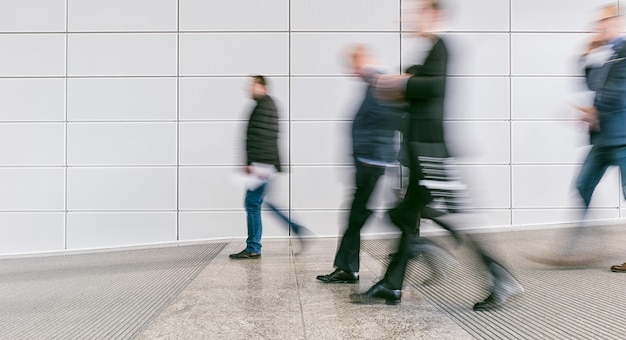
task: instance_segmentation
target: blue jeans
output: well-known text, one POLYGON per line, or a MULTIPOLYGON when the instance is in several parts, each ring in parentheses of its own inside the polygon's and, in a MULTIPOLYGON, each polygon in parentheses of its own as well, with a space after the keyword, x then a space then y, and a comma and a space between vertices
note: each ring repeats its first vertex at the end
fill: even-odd
POLYGON ((252 253, 261 253, 262 222, 261 217, 261 208, 267 183, 266 183, 253 190, 248 190, 245 199, 245 207, 247 215, 247 221, 248 237, 246 241, 247 246, 245 250, 252 253))
POLYGON ((608 167, 612 165, 617 165, 620 170, 623 195, 626 199, 626 146, 621 146, 599 147, 594 145, 587 156, 584 162, 576 183, 577 189, 583 201, 586 211, 590 204, 593 192, 605 173, 608 167))

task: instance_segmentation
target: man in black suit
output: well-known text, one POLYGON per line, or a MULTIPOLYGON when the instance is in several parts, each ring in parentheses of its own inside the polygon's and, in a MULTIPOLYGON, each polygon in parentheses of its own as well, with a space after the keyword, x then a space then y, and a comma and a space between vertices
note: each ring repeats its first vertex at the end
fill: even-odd
MULTIPOLYGON (((434 190, 427 185, 431 178, 425 175, 424 169, 428 167, 423 157, 446 159, 450 157, 445 143, 443 121, 448 59, 448 50, 443 39, 434 33, 443 15, 443 10, 440 0, 422 0, 418 9, 417 26, 419 35, 431 42, 432 46, 420 68, 412 68, 411 74, 397 76, 372 74, 365 68, 362 76, 375 86, 378 98, 392 101, 401 100, 408 102, 408 125, 403 140, 406 149, 409 168, 409 181, 405 197, 389 214, 390 219, 402 232, 397 253, 394 254, 383 278, 366 292, 350 296, 355 303, 371 303, 383 301, 388 304, 400 303, 404 278, 407 265, 415 250, 414 246, 419 236, 420 212, 428 212, 428 217, 458 237, 454 232, 455 228, 441 221, 440 217, 444 214, 426 206, 433 200, 434 190)), ((468 239, 468 245, 478 254, 488 270, 493 282, 489 288, 490 294, 486 299, 474 305, 474 310, 488 310, 498 307, 505 302, 511 295, 521 293, 523 289, 506 269, 483 251, 474 240, 468 239)))

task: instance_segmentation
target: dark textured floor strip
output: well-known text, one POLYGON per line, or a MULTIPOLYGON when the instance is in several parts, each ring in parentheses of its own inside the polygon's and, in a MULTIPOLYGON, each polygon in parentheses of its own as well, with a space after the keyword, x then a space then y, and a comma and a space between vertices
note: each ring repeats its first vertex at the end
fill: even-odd
POLYGON ((187 286, 224 247, 224 243, 209 244, 60 256, 0 260, 0 339, 131 339, 137 336, 161 310, 187 286))
MULTIPOLYGON (((575 269, 565 269, 553 268, 533 263, 522 256, 507 256, 507 265, 526 289, 525 294, 510 301, 507 305, 497 311, 481 312, 472 312, 472 305, 486 296, 487 281, 475 256, 465 248, 446 247, 459 260, 458 264, 438 262, 437 266, 445 273, 445 277, 430 284, 423 284, 432 274, 424 259, 419 257, 411 261, 407 271, 405 283, 416 289, 429 301, 477 339, 624 339, 626 332, 626 274, 611 273, 606 265, 575 269)), ((388 253, 395 251, 396 239, 365 240, 362 248, 385 265, 388 263, 388 253)), ((510 253, 521 247, 514 238, 506 241, 503 248, 510 253)), ((433 237, 442 244, 451 244, 446 237, 433 237)), ((533 237, 541 238, 541 232, 534 232, 533 237)))

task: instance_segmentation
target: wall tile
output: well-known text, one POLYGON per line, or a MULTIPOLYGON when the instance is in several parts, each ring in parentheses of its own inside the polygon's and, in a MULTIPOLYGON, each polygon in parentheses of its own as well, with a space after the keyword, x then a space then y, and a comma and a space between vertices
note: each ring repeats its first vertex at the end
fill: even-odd
POLYGON ((65 118, 65 80, 54 78, 10 78, 8 79, 0 79, 0 121, 63 121, 65 118))
POLYGON ((56 211, 63 210, 65 205, 65 176, 63 168, 45 168, 0 168, 0 189, 0 211, 56 211))
POLYGON ((177 240, 176 212, 104 212, 100 213, 70 212, 67 217, 67 249, 86 249, 140 245, 155 243, 172 242, 177 240))
POLYGON ((176 132, 176 123, 147 123, 76 123, 68 124, 68 144, 67 148, 68 158, 68 164, 73 166, 96 165, 176 165, 176 132))
POLYGON ((147 210, 176 210, 176 168, 149 168, 68 168, 67 199, 68 209, 74 211, 147 210))
POLYGON ((229 75, 248 76, 258 74, 273 76, 287 75, 289 71, 289 35, 285 33, 224 33, 220 34, 212 33, 186 33, 180 35, 180 49, 179 54, 180 74, 184 76, 213 75, 229 75))
POLYGON ((292 122, 292 129, 291 151, 293 165, 310 165, 353 164, 352 155, 352 147, 351 126, 351 122, 292 122))
POLYGON ((448 77, 447 87, 445 113, 446 119, 459 120, 509 120, 511 111, 510 107, 511 97, 510 80, 506 77, 448 77))
POLYGON ((67 102, 68 120, 73 121, 136 121, 175 120, 177 108, 177 86, 175 78, 69 78, 68 83, 68 95, 67 102))
POLYGON ((540 122, 512 122, 512 162, 516 164, 525 163, 571 163, 582 162, 589 149, 582 147, 587 145, 589 139, 586 127, 582 126, 580 122, 572 121, 567 121, 547 122, 544 121, 540 122))
POLYGON ((66 17, 65 0, 5 0, 0 3, 0 32, 65 32, 65 27, 66 17))
POLYGON ((354 171, 352 166, 293 166, 291 169, 291 201, 293 209, 322 209, 326 210, 333 209, 348 209, 352 198, 354 177, 354 171))
POLYGON ((73 76, 175 76, 177 72, 177 50, 176 41, 178 36, 174 33, 128 33, 102 34, 69 34, 68 39, 68 75, 73 76))
POLYGON ((617 4, 619 1, 591 0, 572 0, 565 3, 558 0, 511 0, 511 27, 512 31, 574 31, 578 32, 591 30, 593 27, 593 17, 596 10, 604 5, 617 4))
POLYGON ((510 123, 506 121, 447 121, 444 126, 445 130, 447 144, 453 154, 464 162, 485 163, 510 163, 510 123))
POLYGON ((251 2, 246 0, 214 1, 209 0, 180 0, 180 31, 287 31, 289 23, 289 0, 260 0, 251 2))
POLYGON ((177 31, 177 10, 178 2, 174 0, 68 0, 68 24, 70 32, 127 31, 177 31))
POLYGON ((511 114, 513 119, 552 120, 573 120, 578 119, 580 113, 575 110, 574 105, 585 106, 589 106, 593 104, 593 93, 587 89, 583 77, 513 77, 511 80, 511 114))
POLYGON ((0 76, 7 77, 34 76, 65 76, 65 34, 10 34, 4 35, 0 34, 0 48, 4 51, 0 56, 0 76))
POLYGON ((61 123, 5 123, 0 125, 0 165, 7 166, 63 166, 65 163, 65 125, 61 123))
POLYGON ((511 35, 511 73, 515 76, 519 75, 528 76, 570 76, 582 74, 578 62, 578 58, 584 44, 588 39, 588 35, 580 33, 515 33, 511 35))
POLYGON ((316 1, 292 1, 290 6, 291 10, 291 29, 295 31, 398 31, 400 23, 399 16, 400 5, 399 1, 376 0, 346 0, 342 1, 324 0, 316 1))
POLYGON ((63 212, 54 212, 50 213, 36 212, 30 213, 0 213, 0 232, 3 236, 0 240, 0 254, 4 255, 10 254, 61 251, 65 249, 65 218, 63 212))

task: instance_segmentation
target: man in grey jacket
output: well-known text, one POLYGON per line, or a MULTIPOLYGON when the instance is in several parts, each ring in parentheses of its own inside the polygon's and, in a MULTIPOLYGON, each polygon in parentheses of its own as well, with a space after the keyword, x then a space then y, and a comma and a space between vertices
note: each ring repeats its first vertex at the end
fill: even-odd
MULTIPOLYGON (((357 283, 359 279, 360 231, 373 212, 366 207, 379 179, 384 173, 386 166, 396 160, 395 132, 401 127, 402 112, 391 107, 383 105, 373 94, 373 88, 368 85, 363 100, 354 118, 352 126, 352 144, 355 169, 355 188, 346 230, 341 240, 334 262, 335 270, 327 275, 320 275, 315 278, 325 283, 357 283)), ((363 66, 369 63, 369 57, 365 47, 358 45, 351 53, 351 63, 355 73, 363 66)))

